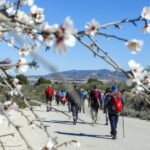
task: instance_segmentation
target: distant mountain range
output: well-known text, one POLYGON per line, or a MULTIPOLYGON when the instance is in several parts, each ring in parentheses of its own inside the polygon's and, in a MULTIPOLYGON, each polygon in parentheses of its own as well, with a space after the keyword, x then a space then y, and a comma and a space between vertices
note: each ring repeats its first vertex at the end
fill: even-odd
MULTIPOLYGON (((106 69, 102 69, 100 70, 71 70, 67 71, 59 72, 62 76, 63 74, 64 79, 69 82, 74 82, 72 81, 79 82, 85 82, 90 78, 97 78, 99 80, 106 81, 106 82, 110 80, 121 80, 125 81, 127 79, 125 75, 121 72, 120 71, 117 75, 115 71, 111 71, 106 69)), ((28 76, 28 80, 31 82, 35 82, 41 77, 45 77, 43 78, 49 79, 54 82, 57 81, 61 81, 59 75, 60 74, 55 73, 51 73, 51 74, 35 76, 28 76)))

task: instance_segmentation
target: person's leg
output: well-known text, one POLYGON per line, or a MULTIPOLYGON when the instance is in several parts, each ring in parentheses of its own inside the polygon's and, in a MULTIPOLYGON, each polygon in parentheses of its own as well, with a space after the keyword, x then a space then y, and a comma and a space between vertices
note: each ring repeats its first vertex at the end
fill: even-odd
POLYGON ((98 114, 98 108, 95 108, 95 121, 94 119, 95 123, 96 125, 98 114))
POLYGON ((108 109, 106 109, 106 121, 105 125, 108 125, 108 109))
POLYGON ((81 102, 83 102, 82 105, 83 113, 85 113, 85 99, 81 102))
POLYGON ((110 124, 111 122, 111 129, 112 133, 111 131, 112 135, 112 138, 115 139, 116 139, 116 133, 117 135, 116 127, 118 119, 117 120, 118 116, 115 114, 111 114, 113 115, 110 115, 111 120, 110 124))
POLYGON ((71 107, 73 119, 74 126, 76 123, 76 106, 73 106, 71 107))
POLYGON ((49 111, 53 110, 52 109, 52 97, 49 101, 49 111))
POLYGON ((77 105, 76 108, 76 124, 77 122, 79 110, 79 107, 77 105))
POLYGON ((92 106, 91 107, 90 111, 92 120, 94 121, 94 115, 95 117, 94 113, 94 110, 92 106))
POLYGON ((119 115, 117 113, 115 116, 115 134, 114 135, 116 139, 117 137, 117 126, 119 115))
POLYGON ((115 130, 116 126, 115 119, 115 115, 111 114, 109 114, 109 117, 111 129, 111 134, 113 137, 116 133, 116 128, 115 130))

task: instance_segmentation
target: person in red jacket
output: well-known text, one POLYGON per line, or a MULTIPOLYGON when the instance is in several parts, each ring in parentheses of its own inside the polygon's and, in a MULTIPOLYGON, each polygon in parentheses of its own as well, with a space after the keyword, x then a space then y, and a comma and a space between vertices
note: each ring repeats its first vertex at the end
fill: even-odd
POLYGON ((48 85, 48 89, 47 87, 45 90, 46 101, 47 111, 51 111, 52 101, 54 97, 54 90, 51 85, 48 85))

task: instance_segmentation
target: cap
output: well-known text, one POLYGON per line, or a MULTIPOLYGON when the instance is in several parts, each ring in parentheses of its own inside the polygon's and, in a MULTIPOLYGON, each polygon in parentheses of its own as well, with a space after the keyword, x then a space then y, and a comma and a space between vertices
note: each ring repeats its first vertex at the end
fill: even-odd
POLYGON ((117 90, 117 86, 115 85, 113 85, 112 88, 112 90, 117 90))

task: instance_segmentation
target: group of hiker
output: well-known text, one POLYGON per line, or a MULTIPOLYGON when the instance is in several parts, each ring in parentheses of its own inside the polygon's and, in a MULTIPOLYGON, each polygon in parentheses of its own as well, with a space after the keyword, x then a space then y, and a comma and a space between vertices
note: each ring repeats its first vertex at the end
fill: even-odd
POLYGON ((98 89, 96 85, 94 85, 92 90, 88 91, 90 92, 88 93, 87 92, 82 89, 79 89, 79 86, 75 84, 73 89, 69 89, 68 91, 60 90, 55 93, 53 88, 49 84, 48 88, 45 89, 46 101, 47 107, 47 111, 51 111, 52 105, 52 101, 55 97, 55 99, 58 106, 60 102, 64 106, 66 102, 68 104, 68 108, 69 112, 72 112, 73 120, 73 124, 76 125, 78 118, 78 113, 83 111, 84 114, 85 112, 85 99, 88 98, 88 102, 88 107, 90 107, 90 111, 92 120, 93 120, 93 124, 96 124, 98 116, 98 111, 99 109, 103 109, 103 111, 106 115, 106 121, 105 125, 108 125, 108 121, 109 119, 111 129, 110 133, 112 137, 112 139, 116 139, 117 137, 117 126, 118 120, 120 113, 123 109, 123 107, 125 104, 124 98, 118 90, 116 85, 114 85, 110 88, 111 87, 106 88, 106 90, 103 96, 99 89, 98 89), (88 95, 88 97, 87 98, 87 93, 88 95))

